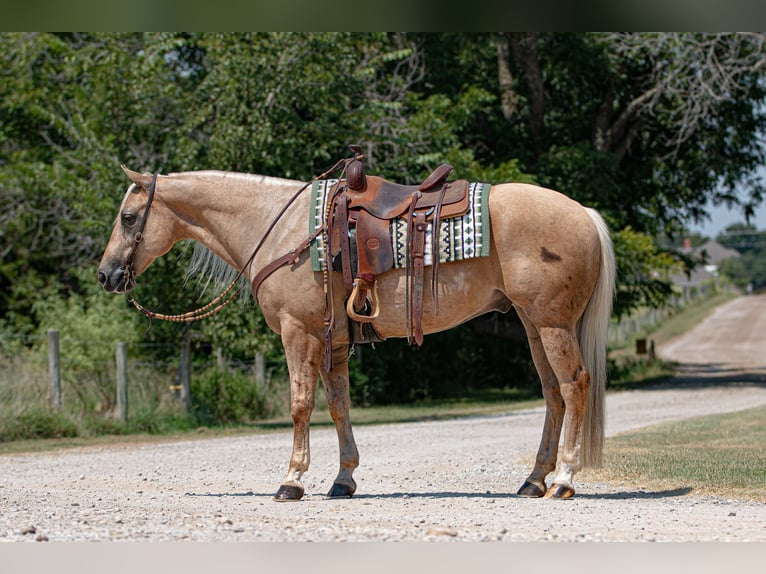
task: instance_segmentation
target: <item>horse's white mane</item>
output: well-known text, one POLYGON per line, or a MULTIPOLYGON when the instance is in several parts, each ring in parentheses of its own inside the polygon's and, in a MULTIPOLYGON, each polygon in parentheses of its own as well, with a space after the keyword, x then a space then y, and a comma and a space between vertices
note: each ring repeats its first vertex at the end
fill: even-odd
MULTIPOLYGON (((227 287, 235 278, 239 271, 228 264, 222 259, 198 242, 194 242, 194 246, 190 262, 185 277, 187 283, 194 281, 199 286, 201 295, 210 290, 214 296, 227 287)), ((243 287, 241 291, 243 300, 249 299, 250 293, 247 283, 247 278, 243 276, 239 281, 243 287)))

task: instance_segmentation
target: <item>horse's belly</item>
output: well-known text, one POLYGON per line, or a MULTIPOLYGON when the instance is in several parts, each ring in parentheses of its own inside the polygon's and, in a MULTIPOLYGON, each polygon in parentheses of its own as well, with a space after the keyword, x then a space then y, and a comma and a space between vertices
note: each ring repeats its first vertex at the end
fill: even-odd
MULTIPOLYGON (((449 329, 485 313, 492 311, 509 311, 511 304, 502 291, 502 280, 490 257, 454 263, 442 263, 439 268, 437 290, 438 312, 437 314, 432 293, 431 267, 426 267, 424 275, 422 329, 427 334, 449 329)), ((372 323, 382 338, 407 337, 407 280, 404 272, 395 270, 378 277, 378 295, 380 303, 380 316, 372 323)))

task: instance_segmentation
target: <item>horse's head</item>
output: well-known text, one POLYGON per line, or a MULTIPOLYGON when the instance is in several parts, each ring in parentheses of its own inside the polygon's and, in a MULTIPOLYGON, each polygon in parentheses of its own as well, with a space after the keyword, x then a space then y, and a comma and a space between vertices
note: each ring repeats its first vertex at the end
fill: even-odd
POLYGON ((99 266, 98 279, 105 290, 112 292, 128 292, 135 286, 135 277, 142 273, 154 259, 166 253, 174 243, 172 228, 171 214, 160 198, 155 196, 156 184, 155 177, 150 174, 140 174, 122 166, 123 170, 132 182, 125 194, 109 240, 99 266))

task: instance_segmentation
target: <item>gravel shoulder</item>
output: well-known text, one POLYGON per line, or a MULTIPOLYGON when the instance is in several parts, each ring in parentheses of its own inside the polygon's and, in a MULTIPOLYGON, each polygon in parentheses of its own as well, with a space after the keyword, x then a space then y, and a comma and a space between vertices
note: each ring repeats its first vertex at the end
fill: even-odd
MULTIPOLYGON (((274 503, 272 497, 287 468, 292 439, 291 432, 178 442, 74 449, 52 453, 0 456, 0 541, 176 541, 473 541, 766 541, 766 504, 710 497, 701 492, 649 490, 628 484, 615 486, 577 481, 577 496, 572 500, 525 499, 514 496, 529 471, 542 428, 544 409, 535 408, 502 415, 436 422, 367 426, 355 428, 362 463, 355 475, 360 489, 351 500, 329 501, 324 498, 337 471, 337 440, 331 428, 312 431, 312 466, 305 477, 306 497, 299 503, 274 503)), ((743 297, 725 304, 695 329, 659 350, 660 354, 683 364, 677 383, 645 390, 612 393, 607 396, 608 436, 659 422, 739 410, 766 404, 766 360, 759 364, 766 342, 766 297, 743 297)))

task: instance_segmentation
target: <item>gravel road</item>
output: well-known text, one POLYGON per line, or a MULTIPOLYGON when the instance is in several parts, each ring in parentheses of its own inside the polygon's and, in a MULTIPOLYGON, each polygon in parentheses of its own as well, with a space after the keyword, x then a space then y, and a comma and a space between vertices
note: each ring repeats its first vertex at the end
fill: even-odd
MULTIPOLYGON (((537 408, 501 415, 449 421, 357 427, 356 432, 362 463, 355 475, 360 489, 352 500, 329 501, 324 499, 337 470, 337 445, 334 430, 322 429, 312 432, 312 467, 305 477, 306 497, 299 503, 275 503, 271 499, 286 470, 291 446, 291 433, 146 444, 80 448, 49 453, 0 456, 0 541, 176 541, 439 541, 766 541, 766 504, 710 497, 701 492, 657 490, 627 483, 617 486, 577 481, 577 495, 572 500, 524 499, 514 494, 528 473, 540 436, 544 412, 537 408)), ((742 297, 721 307, 700 326, 658 351, 684 364, 678 383, 648 390, 614 393, 607 395, 608 435, 660 422, 713 413, 734 411, 766 404, 766 297, 742 297)))

